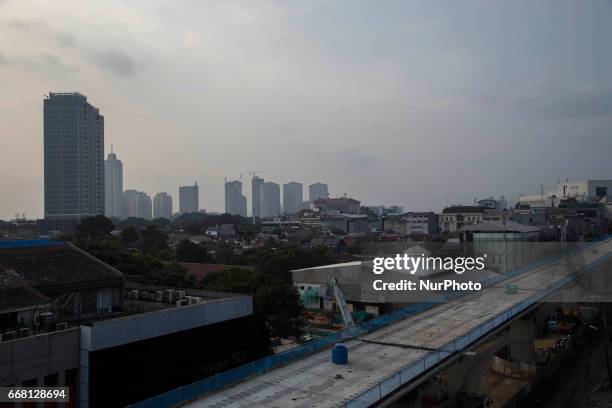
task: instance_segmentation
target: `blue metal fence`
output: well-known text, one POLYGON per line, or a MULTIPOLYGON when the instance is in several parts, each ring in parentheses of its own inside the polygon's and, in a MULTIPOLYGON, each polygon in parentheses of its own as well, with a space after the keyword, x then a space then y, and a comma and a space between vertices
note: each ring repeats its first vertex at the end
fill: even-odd
MULTIPOLYGON (((429 309, 441 301, 430 301, 414 304, 360 324, 312 341, 304 345, 266 357, 147 399, 131 405, 134 408, 160 408, 171 407, 244 380, 249 377, 264 373, 331 346, 338 342, 344 341, 389 325, 414 314, 429 309)), ((419 360, 405 367, 398 373, 388 378, 346 403, 346 408, 367 407, 388 395, 400 386, 412 380, 450 355, 463 349, 487 332, 497 327, 574 280, 576 276, 569 276, 558 281, 548 289, 535 295, 497 316, 480 325, 469 333, 456 339, 437 350, 430 352, 419 360)), ((581 247, 562 254, 555 255, 518 269, 510 273, 484 282, 482 286, 489 286, 534 269, 585 248, 581 247)), ((612 256, 612 252, 588 267, 590 269, 612 256)), ((443 297, 447 300, 463 295, 460 293, 449 293, 443 297)), ((609 237, 590 244, 593 245, 609 237)))

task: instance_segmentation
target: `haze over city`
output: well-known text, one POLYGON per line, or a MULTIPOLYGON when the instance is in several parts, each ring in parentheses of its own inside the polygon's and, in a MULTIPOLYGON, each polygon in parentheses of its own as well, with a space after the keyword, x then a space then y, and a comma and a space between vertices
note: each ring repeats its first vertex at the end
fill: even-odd
POLYGON ((583 3, 561 1, 463 4, 420 2, 386 2, 384 9, 371 2, 239 2, 127 3, 119 1, 78 5, 58 1, 51 7, 40 1, 0 1, 0 137, 2 184, 0 219, 12 218, 16 212, 39 218, 43 213, 43 96, 53 91, 78 91, 104 114, 106 154, 112 145, 125 167, 125 188, 135 188, 153 194, 164 190, 177 197, 178 186, 199 182, 201 208, 216 211, 224 209, 223 179, 244 177, 246 194, 250 197, 249 171, 265 171, 262 176, 274 182, 328 183, 332 197, 346 193, 366 204, 397 204, 411 210, 439 210, 446 205, 503 193, 509 199, 539 191, 540 182, 550 188, 559 178, 588 179, 607 178, 611 170, 612 66, 608 40, 612 37, 612 3, 606 1, 583 3))

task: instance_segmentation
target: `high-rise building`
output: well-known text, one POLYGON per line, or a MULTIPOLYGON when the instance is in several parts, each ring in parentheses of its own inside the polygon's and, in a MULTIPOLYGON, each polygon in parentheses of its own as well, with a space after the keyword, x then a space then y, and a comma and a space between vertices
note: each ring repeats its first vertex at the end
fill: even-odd
POLYGON ((262 217, 262 201, 261 190, 264 183, 264 179, 256 176, 252 177, 252 214, 253 218, 262 217))
POLYGON ((272 182, 266 182, 262 184, 260 192, 261 200, 261 217, 272 217, 276 216, 280 214, 280 185, 272 182))
POLYGON ((134 217, 150 220, 152 217, 152 204, 150 196, 146 193, 135 190, 126 190, 123 194, 123 213, 125 218, 134 217))
POLYGON ((242 182, 237 180, 232 181, 225 181, 225 213, 246 217, 247 213, 247 202, 246 198, 242 193, 242 182))
POLYGON ((172 218, 173 208, 173 203, 171 195, 166 192, 163 192, 156 194, 153 200, 153 218, 164 218, 169 220, 172 218))
POLYGON ((199 211, 199 188, 197 182, 192 186, 179 186, 179 211, 181 214, 190 213, 194 213, 199 211))
POLYGON ((121 161, 117 159, 116 155, 113 151, 112 144, 111 147, 111 151, 108 155, 104 163, 105 171, 105 215, 108 217, 123 218, 122 210, 123 206, 122 200, 123 188, 123 165, 121 161))
POLYGON ((309 202, 313 202, 319 199, 325 199, 329 197, 328 188, 327 184, 319 183, 314 183, 309 186, 309 202))
POLYGON ((290 182, 283 184, 283 214, 293 214, 298 212, 302 209, 303 197, 303 187, 301 183, 293 182, 290 182))
POLYGON ((104 176, 104 118, 97 108, 88 103, 86 96, 76 93, 51 93, 44 99, 44 213, 46 219, 76 219, 105 213, 104 176))

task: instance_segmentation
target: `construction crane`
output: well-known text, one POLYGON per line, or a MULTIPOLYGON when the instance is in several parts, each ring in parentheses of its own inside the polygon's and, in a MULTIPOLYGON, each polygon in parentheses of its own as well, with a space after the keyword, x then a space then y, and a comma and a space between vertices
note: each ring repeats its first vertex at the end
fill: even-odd
POLYGON ((334 295, 342 316, 344 322, 346 327, 351 327, 355 325, 355 323, 352 314, 348 309, 344 295, 341 290, 338 283, 337 278, 332 276, 329 280, 329 285, 333 291, 334 295))
POLYGON ((248 174, 253 177, 252 178, 256 177, 256 174, 266 174, 270 172, 266 171, 262 171, 252 170, 254 171, 249 171, 248 174))

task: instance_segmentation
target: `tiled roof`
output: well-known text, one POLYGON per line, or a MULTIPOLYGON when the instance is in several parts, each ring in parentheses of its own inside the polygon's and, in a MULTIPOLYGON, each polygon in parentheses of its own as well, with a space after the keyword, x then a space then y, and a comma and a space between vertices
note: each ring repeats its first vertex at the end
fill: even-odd
POLYGON ((48 290, 54 293, 58 291, 64 292, 69 291, 76 287, 97 287, 96 283, 102 281, 115 281, 119 284, 123 279, 123 274, 110 266, 70 244, 64 243, 55 243, 51 245, 39 245, 16 247, 0 247, 0 268, 12 270, 30 285, 48 295, 48 290))
POLYGON ((29 285, 14 272, 10 270, 0 268, 0 313, 11 311, 22 310, 49 303, 49 299, 44 295, 33 288, 29 285))

